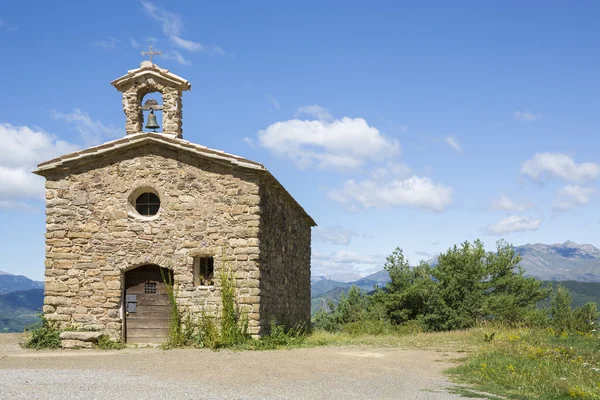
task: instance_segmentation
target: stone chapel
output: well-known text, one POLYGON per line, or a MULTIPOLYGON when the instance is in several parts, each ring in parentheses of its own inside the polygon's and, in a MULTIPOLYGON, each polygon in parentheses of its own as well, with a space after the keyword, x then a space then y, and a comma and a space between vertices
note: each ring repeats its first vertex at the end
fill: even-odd
POLYGON ((182 134, 182 93, 192 88, 188 81, 145 60, 142 65, 110 83, 121 93, 126 122, 125 137, 41 163, 34 172, 46 178, 46 241, 44 314, 48 320, 59 321, 61 325, 98 330, 125 342, 158 343, 168 340, 170 304, 165 291, 164 276, 173 280, 180 312, 196 320, 203 315, 220 316, 219 270, 223 267, 223 253, 231 266, 235 277, 238 307, 248 314, 250 334, 257 337, 266 332, 272 321, 289 326, 310 322, 310 283, 311 229, 316 223, 262 164, 184 140, 182 134), (143 127, 158 128, 156 114, 162 114, 162 132, 145 132, 143 127), (162 96, 162 104, 155 100, 143 100, 150 93, 162 96))

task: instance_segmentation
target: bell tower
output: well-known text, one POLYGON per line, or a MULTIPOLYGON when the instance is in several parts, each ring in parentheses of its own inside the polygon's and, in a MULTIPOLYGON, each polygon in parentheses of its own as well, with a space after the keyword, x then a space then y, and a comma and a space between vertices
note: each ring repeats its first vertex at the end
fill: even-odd
MULTIPOLYGON (((141 63, 140 68, 129 70, 127 74, 111 82, 116 89, 123 93, 122 98, 123 109, 126 117, 126 125, 125 129, 127 134, 143 133, 144 121, 144 111, 148 111, 149 123, 147 127, 155 130, 161 127, 157 122, 153 111, 162 111, 162 133, 182 138, 182 92, 191 89, 191 84, 186 80, 147 60, 141 63), (162 96, 162 105, 155 100, 149 100, 142 104, 145 95, 157 92, 162 96)), ((150 56, 154 54, 150 48, 150 56)))

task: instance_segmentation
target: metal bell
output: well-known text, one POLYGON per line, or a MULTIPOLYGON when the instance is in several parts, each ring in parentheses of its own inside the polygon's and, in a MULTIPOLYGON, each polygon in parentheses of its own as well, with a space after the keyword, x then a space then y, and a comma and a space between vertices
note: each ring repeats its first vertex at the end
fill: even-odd
POLYGON ((147 129, 153 129, 155 133, 155 130, 159 128, 159 126, 157 122, 156 116, 153 111, 154 110, 151 110, 149 116, 148 114, 148 119, 147 123, 145 127, 147 129))

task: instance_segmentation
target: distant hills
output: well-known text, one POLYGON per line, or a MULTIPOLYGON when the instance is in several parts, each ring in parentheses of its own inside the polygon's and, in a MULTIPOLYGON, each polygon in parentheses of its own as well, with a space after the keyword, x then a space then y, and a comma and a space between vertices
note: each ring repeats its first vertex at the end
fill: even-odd
MULTIPOLYGON (((580 305, 588 301, 596 301, 600 304, 600 249, 590 244, 581 245, 571 241, 550 245, 542 244, 528 244, 515 247, 515 251, 522 256, 521 266, 525 269, 527 275, 549 282, 564 281, 570 282, 562 282, 572 293, 575 305, 580 305)), ((22 331, 25 326, 36 321, 36 313, 40 311, 43 303, 43 282, 33 280, 21 275, 13 275, 0 270, 0 331, 22 331)), ((382 287, 390 280, 386 270, 382 270, 352 282, 343 282, 322 276, 316 276, 311 279, 312 308, 313 312, 326 305, 328 300, 337 302, 341 293, 346 291, 354 285, 370 293, 376 285, 382 287)), ((437 256, 427 262, 434 267, 437 263, 437 256)))
POLYGON ((16 291, 35 289, 43 289, 44 285, 44 282, 32 280, 24 276, 20 275, 13 275, 3 271, 0 271, 0 294, 3 294, 16 291))
MULTIPOLYGON (((542 244, 530 244, 514 247, 516 253, 520 254, 522 259, 519 265, 525 269, 525 274, 544 281, 555 282, 560 281, 567 286, 572 293, 575 305, 581 305, 588 301, 597 301, 600 307, 600 249, 590 244, 581 245, 571 241, 550 245, 542 244), (590 285, 580 284, 586 282, 591 283, 590 285), (596 295, 592 294, 596 290, 596 295)), ((375 285, 382 287, 389 281, 389 276, 384 269, 371 275, 352 282, 342 282, 328 279, 322 276, 313 278, 311 291, 312 297, 311 303, 313 313, 327 304, 328 299, 336 302, 342 292, 345 292, 354 285, 368 292, 373 290, 375 285)), ((427 261, 432 266, 437 265, 438 257, 437 256, 427 261)))
POLYGON ((38 314, 41 310, 43 303, 44 282, 35 281, 21 275, 13 275, 0 270, 0 332, 22 332, 25 327, 38 321, 38 314))
POLYGON ((26 326, 30 325, 38 321, 43 303, 44 289, 30 289, 30 290, 10 292, 4 294, 0 294, 0 332, 22 332, 26 326))

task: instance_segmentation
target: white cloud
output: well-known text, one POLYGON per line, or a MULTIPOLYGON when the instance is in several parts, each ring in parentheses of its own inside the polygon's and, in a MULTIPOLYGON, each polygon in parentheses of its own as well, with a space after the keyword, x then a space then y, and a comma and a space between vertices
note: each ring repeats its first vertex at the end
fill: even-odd
POLYGON ((540 228, 542 221, 541 219, 531 219, 527 217, 510 216, 506 218, 495 224, 492 224, 487 227, 487 233, 490 235, 500 236, 503 235, 517 232, 534 231, 540 228))
POLYGON ((361 207, 366 208, 384 208, 398 206, 416 207, 438 212, 444 210, 452 201, 453 189, 433 182, 430 178, 413 176, 407 179, 379 180, 366 180, 359 182, 351 180, 346 181, 342 188, 329 190, 328 197, 351 208, 361 207))
POLYGON ((526 111, 518 111, 514 112, 514 119, 528 122, 532 122, 541 120, 543 115, 540 113, 534 113, 528 110, 524 110, 526 111))
POLYGON ((343 249, 331 254, 322 254, 317 252, 313 252, 311 263, 312 275, 315 276, 325 275, 331 278, 338 277, 338 279, 345 276, 349 278, 345 280, 354 280, 361 276, 367 275, 381 269, 385 261, 385 256, 379 255, 362 255, 350 250, 343 249))
POLYGON ((387 180, 395 178, 400 179, 404 179, 409 177, 413 174, 412 169, 408 166, 404 164, 395 162, 388 162, 385 167, 378 167, 372 170, 371 173, 372 178, 376 180, 387 180))
POLYGON ((109 38, 105 40, 100 40, 94 41, 93 40, 92 45, 96 47, 107 48, 105 49, 111 48, 115 48, 120 45, 121 41, 121 40, 111 37, 109 37, 109 38))
POLYGON ((0 200, 0 211, 1 209, 10 210, 33 210, 35 209, 28 204, 22 201, 4 200, 0 200))
POLYGON ((195 52, 203 50, 204 46, 200 43, 194 42, 190 40, 183 39, 177 36, 171 36, 170 39, 175 46, 193 52, 195 52))
POLYGON ((130 45, 134 48, 140 48, 141 46, 141 45, 137 40, 133 38, 129 38, 130 45))
POLYGON ((175 50, 169 50, 171 51, 164 52, 162 55, 163 58, 173 60, 177 62, 182 65, 191 65, 191 61, 185 58, 182 54, 175 50))
POLYGON ((501 196, 501 197, 492 201, 492 208, 500 210, 513 211, 525 211, 531 208, 532 204, 524 202, 519 203, 515 202, 511 199, 505 196, 501 196))
POLYGON ((594 193, 596 189, 583 187, 575 185, 568 185, 559 191, 559 198, 555 205, 555 209, 562 210, 567 210, 579 206, 587 205, 589 202, 593 193, 594 193))
POLYGON ((156 7, 155 5, 149 2, 145 1, 141 1, 144 10, 149 17, 162 24, 162 28, 163 32, 167 37, 174 36, 179 36, 181 31, 183 28, 183 24, 179 15, 169 12, 161 8, 156 7))
POLYGON ((1 28, 7 31, 13 31, 17 29, 17 26, 12 25, 8 24, 5 20, 1 19, 0 20, 0 28, 1 28))
POLYGON ((435 255, 435 253, 433 253, 422 251, 416 251, 415 254, 419 256, 424 257, 428 260, 434 257, 435 255))
MULTIPOLYGON (((169 40, 172 45, 178 48, 193 52, 201 52, 208 55, 214 55, 223 56, 227 54, 224 49, 216 45, 207 45, 187 39, 181 38, 181 33, 183 29, 183 23, 179 15, 158 7, 151 2, 141 1, 145 13, 152 19, 160 23, 164 34, 169 40)), ((183 58, 180 54, 173 50, 164 58, 175 60, 181 64, 188 65, 192 63, 183 58)))
POLYGON ((273 96, 269 94, 267 94, 267 98, 272 105, 276 110, 278 110, 280 109, 280 105, 276 98, 273 96))
POLYGON ((322 120, 303 120, 295 119, 281 122, 277 122, 258 132, 258 139, 259 145, 269 150, 277 156, 290 159, 300 168, 304 168, 315 165, 320 168, 330 168, 334 169, 362 167, 369 160, 379 161, 391 159, 399 153, 400 146, 397 140, 383 136, 378 129, 370 126, 364 119, 344 117, 330 122, 322 120))
POLYGON ((331 121, 335 118, 328 112, 328 110, 316 104, 312 105, 299 107, 297 112, 294 118, 298 118, 303 115, 315 118, 320 121, 331 121))
POLYGON ((570 156, 560 153, 546 153, 536 153, 532 159, 527 161, 522 165, 521 174, 533 181, 543 181, 552 177, 574 182, 586 182, 600 177, 600 167, 597 163, 587 162, 576 164, 570 156))
POLYGON ((348 245, 350 242, 352 237, 357 235, 356 233, 350 230, 344 229, 340 227, 316 227, 313 231, 314 237, 317 241, 338 245, 348 245))
POLYGON ((451 136, 449 136, 445 138, 446 143, 456 152, 461 152, 462 150, 460 145, 457 140, 453 137, 451 136))
POLYGON ((55 119, 65 121, 73 125, 73 128, 79 133, 85 144, 87 146, 95 145, 107 140, 121 136, 125 133, 122 130, 106 126, 97 120, 93 120, 88 114, 77 108, 71 113, 65 114, 53 110, 50 115, 55 119))
POLYGON ((52 135, 40 130, 35 130, 25 126, 16 126, 2 122, 0 126, 0 168, 0 208, 18 208, 17 205, 22 204, 18 199, 42 199, 44 192, 44 179, 31 173, 39 163, 76 150, 78 146, 59 139, 52 135))

